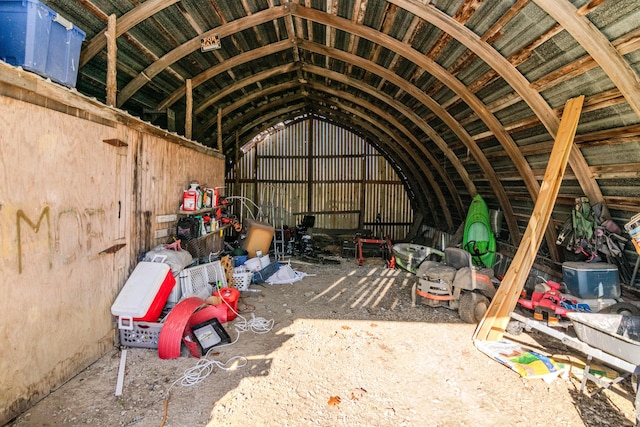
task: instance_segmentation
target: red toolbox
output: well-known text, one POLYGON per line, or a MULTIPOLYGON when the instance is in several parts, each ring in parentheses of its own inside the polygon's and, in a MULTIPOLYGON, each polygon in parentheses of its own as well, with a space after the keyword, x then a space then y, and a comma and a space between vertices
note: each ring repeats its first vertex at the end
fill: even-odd
POLYGON ((118 317, 118 325, 120 329, 131 329, 134 321, 157 322, 164 306, 176 282, 168 264, 156 262, 140 262, 136 267, 128 279, 111 307, 112 314, 118 317))

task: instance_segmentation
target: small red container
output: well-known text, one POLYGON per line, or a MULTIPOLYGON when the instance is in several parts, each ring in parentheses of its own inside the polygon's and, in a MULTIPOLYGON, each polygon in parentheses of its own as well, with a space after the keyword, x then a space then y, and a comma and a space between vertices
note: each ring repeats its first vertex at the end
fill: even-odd
POLYGON ((219 296, 223 300, 223 304, 226 302, 225 306, 227 306, 227 321, 233 320, 237 315, 237 304, 240 294, 240 290, 233 288, 223 288, 219 290, 217 290, 212 294, 215 296, 219 296))
POLYGON ((197 199, 198 199, 196 190, 189 189, 183 191, 182 209, 184 211, 194 211, 198 209, 197 203, 197 199))

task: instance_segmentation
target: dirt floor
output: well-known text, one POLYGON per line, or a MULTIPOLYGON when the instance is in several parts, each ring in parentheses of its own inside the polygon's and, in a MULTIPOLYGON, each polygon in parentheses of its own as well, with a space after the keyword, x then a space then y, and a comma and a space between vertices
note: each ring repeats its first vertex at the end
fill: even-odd
MULTIPOLYGON (((162 426, 167 395, 165 426, 518 426, 545 425, 580 426, 634 426, 633 402, 608 389, 594 395, 596 387, 588 382, 588 397, 580 392, 580 382, 570 376, 547 383, 540 379, 522 379, 518 374, 478 351, 471 340, 475 326, 461 322, 454 310, 411 305, 411 287, 413 276, 401 270, 387 270, 380 258, 372 258, 359 268, 353 260, 342 260, 341 265, 308 265, 292 263, 294 269, 310 274, 297 284, 250 286, 260 292, 243 292, 239 304, 241 317, 223 325, 235 343, 212 352, 208 358, 227 365, 228 371, 212 363, 202 369, 200 382, 182 386, 179 379, 199 361, 185 353, 179 359, 159 360, 156 350, 128 348, 122 397, 114 396, 121 354, 117 347, 15 420, 11 426, 162 426), (238 332, 237 326, 253 318, 274 322, 267 333, 238 332)), ((533 332, 507 338, 527 343, 542 351, 565 354, 568 350, 533 332)), ((629 391, 631 382, 626 379, 618 390, 629 391)))

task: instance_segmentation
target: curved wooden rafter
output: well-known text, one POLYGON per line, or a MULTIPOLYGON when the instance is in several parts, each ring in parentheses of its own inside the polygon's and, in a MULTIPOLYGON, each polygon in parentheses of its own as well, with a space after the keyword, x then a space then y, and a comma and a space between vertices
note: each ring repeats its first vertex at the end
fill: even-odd
MULTIPOLYGON (((439 223, 437 212, 438 210, 425 188, 423 176, 417 176, 416 172, 424 172, 414 167, 411 157, 406 154, 399 152, 392 141, 396 141, 396 137, 388 132, 381 132, 376 130, 380 125, 375 122, 371 122, 366 115, 356 110, 355 113, 359 116, 360 127, 365 130, 356 133, 370 135, 367 139, 375 146, 371 141, 388 141, 380 151, 385 152, 387 147, 396 153, 394 158, 402 160, 402 164, 407 167, 402 170, 410 180, 418 184, 418 188, 403 181, 404 188, 411 188, 412 193, 419 189, 427 204, 425 205, 422 199, 412 200, 423 213, 432 215, 435 224, 439 223), (366 120, 367 125, 361 120, 366 120)), ((278 108, 279 104, 287 102, 291 99, 282 99, 273 104, 269 104, 268 108, 257 109, 249 120, 243 120, 244 124, 239 130, 240 135, 249 135, 243 138, 249 140, 259 132, 258 128, 263 129, 270 123, 274 124, 294 115, 299 111, 309 105, 307 101, 292 106, 288 105, 278 108)), ((313 109, 332 115, 341 115, 345 118, 343 123, 353 123, 356 118, 338 110, 332 110, 328 108, 322 108, 318 105, 314 105, 313 109)), ((331 102, 325 99, 314 98, 323 102, 331 102)), ((345 128, 344 124, 340 126, 345 128)))
MULTIPOLYGON (((193 87, 194 88, 200 85, 213 77, 240 65, 250 62, 262 57, 287 50, 292 48, 292 40, 285 39, 281 41, 252 50, 235 56, 202 72, 191 79, 193 87)), ((181 86, 161 102, 156 108, 161 110, 169 107, 179 99, 185 96, 185 86, 181 86)))
MULTIPOLYGON (((399 40, 368 27, 354 25, 351 21, 321 12, 296 5, 292 5, 291 10, 292 14, 329 26, 335 26, 344 31, 384 46, 390 50, 400 54, 422 68, 441 81, 464 100, 470 108, 476 112, 494 134, 510 157, 521 174, 529 192, 535 198, 539 190, 539 184, 535 179, 530 167, 521 154, 517 146, 494 115, 489 112, 483 102, 468 90, 464 84, 450 74, 438 64, 399 40)), ((510 232, 515 244, 519 244, 520 232, 507 195, 482 151, 475 142, 467 147, 470 151, 487 176, 501 207, 505 212, 505 218, 510 232)), ((549 227, 547 239, 551 251, 555 251, 555 232, 549 227)))
MULTIPOLYGON (((463 181, 468 176, 462 164, 438 133, 426 123, 413 111, 394 99, 360 82, 356 81, 336 72, 330 71, 316 66, 304 65, 301 69, 315 74, 324 76, 353 87, 379 99, 401 113, 410 120, 418 127, 451 159, 456 169, 464 169, 463 181)), ((424 144, 420 143, 407 129, 405 135, 413 141, 423 155, 429 159, 432 168, 436 170, 447 187, 461 217, 464 217, 462 203, 452 181, 439 162, 427 148, 424 144)), ((270 94, 277 87, 272 87, 241 99, 235 103, 224 108, 222 114, 226 116, 246 104, 270 94)), ((202 124, 201 129, 206 130, 214 125, 218 121, 214 118, 202 124)), ((468 178, 468 187, 470 194, 475 194, 475 184, 468 178)), ((234 91, 246 86, 243 80, 234 85, 234 91)), ((282 66, 282 71, 290 72, 290 68, 282 66)), ((288 89, 296 84, 291 82, 286 85, 288 89)), ((353 102, 362 104, 361 99, 357 98, 353 102)), ((254 80, 252 75, 249 81, 254 80)), ((383 112, 378 114, 382 116, 383 112)), ((229 94, 234 92, 226 92, 229 94)))
POLYGON ((617 87, 636 114, 640 118, 640 82, 636 73, 613 45, 586 17, 581 15, 578 9, 568 1, 542 0, 532 0, 565 29, 589 54, 617 87))
MULTIPOLYGON (((176 3, 181 0, 148 0, 118 18, 116 22, 116 38, 127 32, 132 28, 159 12, 176 3)), ((106 26, 103 30, 99 32, 86 44, 82 50, 79 61, 79 67, 84 66, 88 62, 106 46, 107 39, 105 35, 107 29, 106 26)))
MULTIPOLYGON (((414 0, 390 0, 391 3, 408 11, 442 29, 471 50, 500 73, 530 107, 534 113, 550 132, 554 132, 554 123, 558 121, 557 116, 536 90, 529 88, 526 79, 503 57, 489 45, 464 26, 446 14, 429 5, 425 5, 414 0), (493 62, 502 63, 507 67, 498 66, 493 62)), ((224 35, 221 29, 232 25, 239 25, 237 31, 242 31, 249 18, 253 19, 255 25, 284 16, 292 16, 298 19, 308 19, 352 33, 356 37, 364 37, 382 46, 393 49, 388 43, 374 40, 359 33, 355 33, 343 25, 334 25, 331 21, 339 18, 330 13, 321 12, 292 3, 267 9, 216 28, 215 32, 224 35), (314 19, 308 14, 325 15, 323 19, 314 19), (273 14, 267 19, 263 19, 269 13, 273 14), (255 18, 261 14, 260 20, 255 18), (244 21, 243 25, 238 21, 244 21)), ((583 189, 588 188, 585 193, 595 200, 601 198, 599 189, 579 149, 575 146, 572 151, 571 162, 572 169, 583 189)), ((122 90, 119 102, 122 103, 136 91, 134 86, 150 79, 166 67, 154 67, 169 58, 168 54, 149 67, 135 79, 122 90)), ((533 173, 522 173, 522 168, 531 169, 523 157, 519 156, 524 163, 519 165, 516 156, 514 162, 534 200, 538 191, 532 191, 538 185, 533 173)), ((513 160, 515 154, 504 143, 510 141, 516 147, 504 127, 494 117, 497 127, 488 126, 513 160)), ((487 125, 487 116, 478 113, 477 105, 460 96, 487 125)), ((442 79, 432 68, 420 66, 442 81, 442 79)), ((171 52, 182 49, 188 42, 171 52)), ((488 180, 494 189, 496 184, 490 180, 488 180)), ((350 23, 354 21, 343 20, 350 23)))
POLYGON ((245 30, 283 17, 289 13, 290 4, 288 3, 282 6, 277 6, 227 23, 206 32, 186 42, 164 55, 164 56, 147 67, 126 85, 119 93, 117 104, 119 108, 136 92, 148 82, 165 69, 175 62, 196 50, 200 48, 200 38, 207 37, 217 34, 221 39, 237 32, 245 30))
MULTIPOLYGON (((403 134, 406 139, 412 141, 418 148, 422 145, 418 139, 407 129, 394 118, 380 108, 357 97, 349 93, 332 89, 309 82, 306 86, 310 87, 317 91, 327 93, 355 104, 377 115, 387 122, 393 125, 399 132, 394 132, 388 128, 378 124, 379 127, 384 128, 386 133, 407 153, 414 151, 405 143, 403 139, 397 137, 398 133, 403 134)), ((431 165, 426 165, 420 156, 414 156, 413 160, 417 166, 421 169, 430 183, 438 199, 443 211, 448 229, 454 229, 453 221, 447 206, 447 202, 430 169, 439 166, 437 161, 428 151, 424 150, 423 153, 431 161, 431 165)), ((227 115, 246 104, 264 96, 264 90, 257 93, 243 98, 237 102, 227 107, 223 111, 223 115, 227 115)), ((298 81, 293 81, 271 87, 267 89, 271 94, 288 90, 299 85, 298 81)), ((363 113, 351 107, 347 107, 343 102, 339 104, 352 114, 363 115, 363 113)), ((261 115, 263 111, 259 110, 255 112, 247 112, 242 115, 242 121, 246 120, 248 116, 256 115, 261 115)), ((450 179, 442 171, 445 182, 450 179)), ((284 97, 282 102, 289 102, 288 98, 284 97)), ((272 102, 267 107, 271 109, 274 103, 272 102)))
MULTIPOLYGON (((505 58, 488 43, 483 40, 469 29, 432 5, 426 5, 414 0, 386 0, 416 15, 454 37, 460 43, 466 47, 489 65, 512 87, 529 106, 550 134, 552 138, 556 137, 559 125, 559 118, 537 90, 532 88, 530 82, 505 58)), ((590 171, 589 167, 580 150, 574 145, 571 150, 569 163, 576 176, 581 187, 586 195, 595 202, 602 201, 603 195, 598 185, 590 171)), ((530 170, 522 178, 529 181, 528 187, 535 204, 539 191, 539 186, 530 170)), ((545 3, 550 10, 574 8, 565 1, 549 0, 534 0, 538 3, 545 3)), ((547 239, 553 256, 555 252, 555 244, 549 244, 554 235, 550 234, 547 239)), ((547 232, 555 234, 550 224, 547 232)), ((500 126, 504 134, 508 135, 504 126, 500 126)), ((497 138, 496 130, 489 127, 497 138)), ((505 151, 509 151, 505 146, 505 151)))

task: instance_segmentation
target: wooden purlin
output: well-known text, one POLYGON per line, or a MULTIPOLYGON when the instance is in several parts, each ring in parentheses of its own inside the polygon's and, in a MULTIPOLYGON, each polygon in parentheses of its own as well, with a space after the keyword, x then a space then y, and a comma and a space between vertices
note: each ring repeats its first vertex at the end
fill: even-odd
POLYGON ((558 132, 541 187, 540 192, 521 243, 505 276, 485 315, 474 332, 473 340, 485 340, 496 341, 501 339, 505 331, 510 318, 511 311, 515 308, 516 304, 534 261, 552 213, 573 144, 574 139, 584 100, 584 95, 567 101, 560 124, 558 132))

